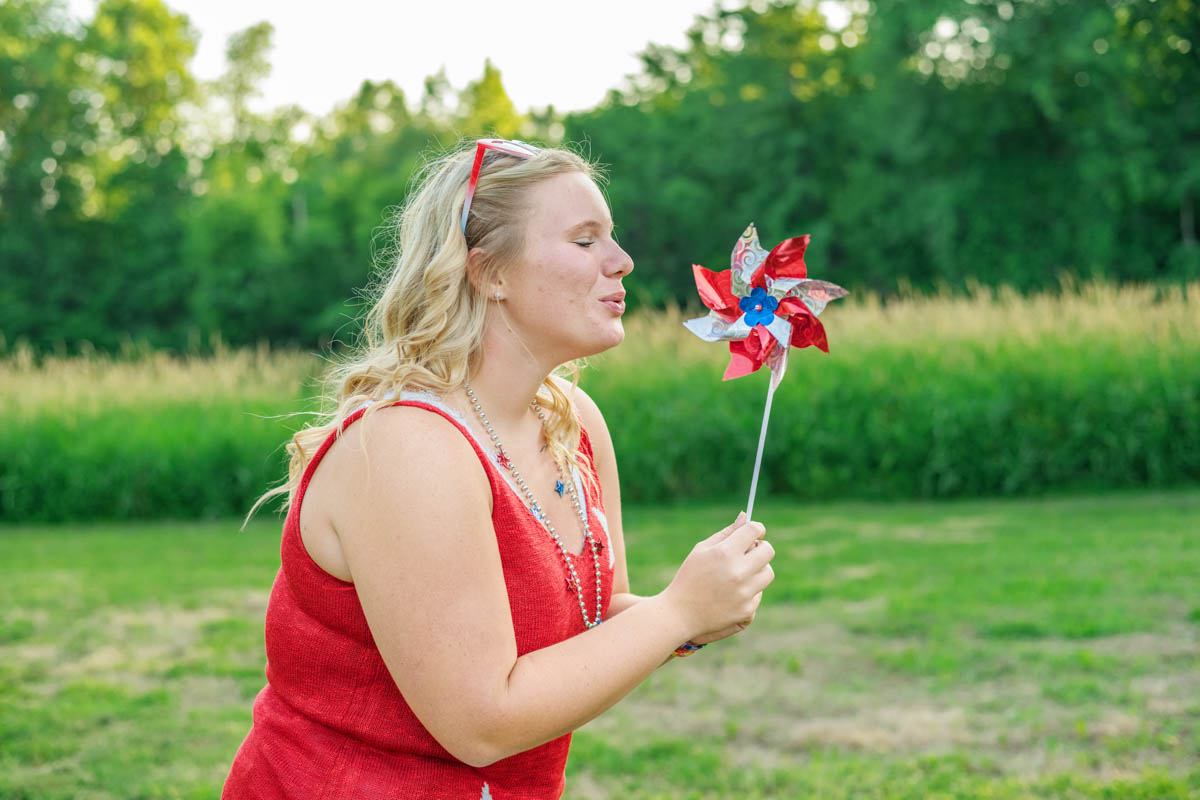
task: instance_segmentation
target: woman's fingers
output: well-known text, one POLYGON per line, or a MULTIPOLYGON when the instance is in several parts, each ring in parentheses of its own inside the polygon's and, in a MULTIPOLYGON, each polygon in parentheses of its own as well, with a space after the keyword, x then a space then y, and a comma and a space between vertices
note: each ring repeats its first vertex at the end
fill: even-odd
POLYGON ((772 545, 766 539, 756 540, 746 554, 753 570, 769 563, 775 555, 775 551, 772 545))
POLYGON ((750 616, 743 622, 747 626, 753 622, 755 616, 758 608, 762 600, 763 592, 760 590, 755 596, 752 601, 752 610, 750 616))
POLYGON ((736 549, 736 552, 744 553, 750 549, 755 541, 765 535, 765 527, 760 523, 752 521, 747 521, 742 526, 735 529, 725 540, 724 545, 730 549, 736 549))
POLYGON ((774 572, 770 565, 766 564, 749 579, 749 587, 753 590, 757 592, 758 599, 756 603, 761 601, 761 592, 774 581, 774 572))

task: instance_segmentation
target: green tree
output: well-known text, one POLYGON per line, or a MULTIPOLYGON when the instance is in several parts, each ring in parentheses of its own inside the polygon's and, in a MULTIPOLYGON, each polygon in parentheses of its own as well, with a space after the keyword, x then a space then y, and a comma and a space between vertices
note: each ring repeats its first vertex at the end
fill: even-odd
POLYGON ((260 83, 270 75, 271 68, 268 57, 274 31, 272 24, 264 21, 232 35, 226 46, 227 71, 218 82, 219 93, 228 99, 231 105, 235 127, 233 141, 242 142, 250 138, 254 117, 248 106, 250 100, 261 95, 260 83))
POLYGON ((520 133, 526 120, 525 116, 518 113, 502 84, 500 72, 488 58, 485 62, 483 75, 479 79, 468 84, 459 96, 459 108, 455 123, 466 137, 497 136, 510 139, 520 133))
POLYGON ((6 310, 0 330, 43 347, 89 340, 103 347, 113 347, 123 336, 138 335, 156 341, 176 317, 180 288, 171 284, 179 259, 183 166, 178 150, 177 107, 194 89, 187 65, 195 46, 185 19, 170 12, 157 0, 105 0, 81 29, 58 3, 20 0, 0 7, 0 49, 2 164, 0 168, 0 302, 6 310))
POLYGON ((693 259, 720 266, 744 222, 754 219, 769 240, 811 231, 811 262, 836 281, 890 291, 900 283, 964 285, 969 280, 1033 287, 1055 282, 1063 272, 1131 280, 1194 276, 1196 144, 1200 128, 1200 75, 1192 48, 1200 18, 1190 0, 1096 4, 1035 0, 880 0, 874 4, 848 0, 845 18, 832 23, 811 3, 782 3, 713 12, 690 29, 686 48, 648 48, 642 72, 598 109, 568 119, 568 138, 587 138, 600 158, 613 164, 612 199, 629 248, 640 258, 646 300, 692 297, 688 265, 693 259))

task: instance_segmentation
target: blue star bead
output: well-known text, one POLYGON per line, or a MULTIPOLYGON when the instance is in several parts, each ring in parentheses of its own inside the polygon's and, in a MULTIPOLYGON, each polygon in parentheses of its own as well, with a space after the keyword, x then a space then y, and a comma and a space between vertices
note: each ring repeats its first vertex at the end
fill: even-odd
POLYGON ((777 299, 767 294, 766 290, 761 287, 754 287, 749 296, 743 297, 739 300, 739 307, 745 314, 745 321, 748 326, 762 325, 767 326, 774 320, 775 312, 779 303, 777 299))
POLYGON ((562 497, 566 488, 564 482, 561 480, 556 480, 555 491, 560 497, 562 497))

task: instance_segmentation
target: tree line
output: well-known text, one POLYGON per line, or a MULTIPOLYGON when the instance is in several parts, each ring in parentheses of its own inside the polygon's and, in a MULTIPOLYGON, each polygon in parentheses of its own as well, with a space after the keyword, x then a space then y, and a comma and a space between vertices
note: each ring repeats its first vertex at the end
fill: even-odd
POLYGON ((886 295, 901 288, 1005 284, 1026 290, 1056 285, 1065 276, 1129 281, 1182 282, 1200 276, 1195 205, 1200 186, 1200 20, 1192 0, 875 0, 752 2, 698 16, 683 48, 648 46, 640 68, 593 110, 515 109, 493 64, 461 90, 432 74, 419 97, 408 97, 391 82, 368 82, 330 114, 318 117, 291 106, 257 114, 250 103, 269 68, 271 27, 259 24, 229 39, 226 74, 214 82, 198 81, 189 69, 197 37, 186 18, 157 0, 102 0, 89 21, 75 21, 58 0, 8 0, 0 10, 0 341, 44 350, 115 349, 130 341, 179 350, 265 341, 310 347, 352 337, 386 209, 401 203, 421 159, 466 137, 497 135, 548 143, 570 142, 606 165, 618 237, 637 262, 630 299, 641 305, 693 302, 690 263, 723 269, 736 236, 753 219, 767 245, 804 232, 813 234, 808 260, 815 275, 886 295))

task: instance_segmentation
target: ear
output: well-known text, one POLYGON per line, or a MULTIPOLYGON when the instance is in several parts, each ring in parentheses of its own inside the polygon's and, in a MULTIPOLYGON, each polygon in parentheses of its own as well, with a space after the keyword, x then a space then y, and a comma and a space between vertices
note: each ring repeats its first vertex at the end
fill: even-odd
POLYGON ((493 298, 498 291, 502 292, 502 283, 489 266, 489 254, 481 248, 477 247, 471 249, 468 253, 466 270, 467 278, 478 293, 487 298, 493 298))

